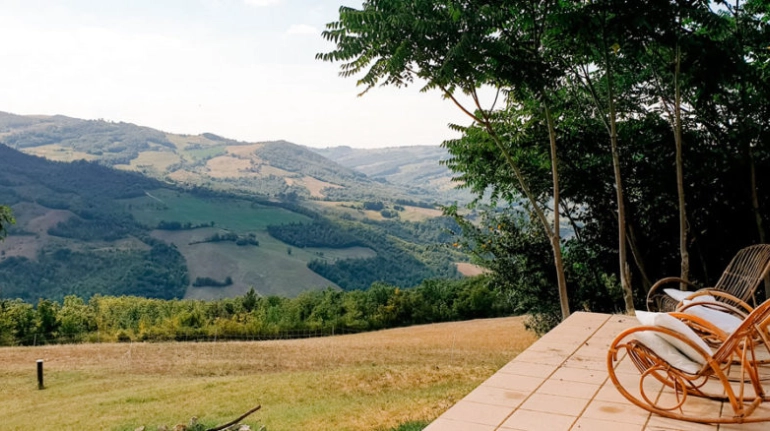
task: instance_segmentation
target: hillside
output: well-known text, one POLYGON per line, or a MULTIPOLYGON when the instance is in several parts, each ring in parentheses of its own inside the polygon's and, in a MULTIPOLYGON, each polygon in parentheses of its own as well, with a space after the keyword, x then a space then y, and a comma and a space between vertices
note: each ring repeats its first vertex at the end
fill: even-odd
MULTIPOLYGON (((0 247, 0 297, 19 297, 34 303, 41 297, 60 299, 68 293, 88 297, 94 294, 135 295, 163 298, 215 298, 242 295, 252 286, 261 294, 293 296, 303 291, 331 286, 348 289, 367 288, 373 281, 383 281, 404 287, 411 287, 426 278, 457 275, 453 262, 458 257, 432 246, 441 238, 424 232, 440 232, 440 219, 403 223, 405 228, 388 234, 386 225, 379 222, 360 223, 353 220, 329 219, 296 203, 299 199, 282 200, 251 194, 235 194, 196 186, 180 187, 132 172, 118 170, 82 160, 70 163, 54 162, 23 154, 0 144, 0 202, 11 206, 18 221, 0 247)), ((317 154, 301 152, 317 162, 316 169, 322 171, 324 163, 317 154)), ((17 146, 26 141, 16 139, 17 146)))
POLYGON ((283 141, 251 143, 236 141, 208 133, 195 136, 173 134, 128 123, 78 119, 61 116, 22 116, 0 112, 0 142, 26 153, 57 161, 87 160, 124 170, 139 172, 162 181, 221 190, 246 192, 270 198, 336 201, 393 200, 421 201, 446 203, 450 187, 446 168, 438 165, 440 152, 423 149, 417 165, 412 157, 418 146, 406 154, 398 153, 395 157, 385 156, 388 152, 373 153, 368 159, 388 157, 381 169, 371 171, 367 166, 371 162, 358 162, 347 164, 351 159, 347 157, 332 161, 324 152, 283 141), (398 170, 400 162, 403 166, 400 175, 384 176, 382 172, 398 170), (415 175, 414 171, 428 171, 428 176, 415 175))
POLYGON ((460 201, 465 202, 472 200, 471 194, 465 190, 457 189, 457 183, 452 181, 453 173, 439 162, 450 158, 447 150, 438 146, 412 146, 366 149, 342 146, 322 149, 310 149, 332 161, 361 173, 372 179, 406 187, 417 187, 434 196, 437 201, 444 202, 460 201))

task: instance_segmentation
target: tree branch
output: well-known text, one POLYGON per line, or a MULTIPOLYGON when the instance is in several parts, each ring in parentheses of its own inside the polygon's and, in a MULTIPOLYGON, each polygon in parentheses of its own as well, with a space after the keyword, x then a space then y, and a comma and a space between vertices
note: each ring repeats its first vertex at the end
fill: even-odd
POLYGON ((261 408, 261 404, 256 406, 244 414, 232 421, 223 425, 208 429, 205 431, 220 431, 239 422, 255 412, 261 408))

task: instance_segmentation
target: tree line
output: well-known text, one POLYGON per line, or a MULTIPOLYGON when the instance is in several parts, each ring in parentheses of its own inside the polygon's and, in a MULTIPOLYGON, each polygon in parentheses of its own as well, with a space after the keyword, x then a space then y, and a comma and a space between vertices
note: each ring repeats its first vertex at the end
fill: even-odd
POLYGON ((414 288, 404 289, 382 283, 375 283, 368 290, 343 291, 332 289, 305 292, 296 297, 260 296, 252 289, 243 296, 212 301, 155 299, 133 296, 109 296, 95 295, 87 300, 75 295, 66 296, 61 302, 42 298, 35 304, 18 299, 0 299, 0 345, 26 345, 79 342, 176 341, 280 338, 338 334, 367 331, 403 326, 468 319, 506 316, 512 313, 511 302, 505 293, 492 287, 484 277, 458 280, 429 279, 414 288))

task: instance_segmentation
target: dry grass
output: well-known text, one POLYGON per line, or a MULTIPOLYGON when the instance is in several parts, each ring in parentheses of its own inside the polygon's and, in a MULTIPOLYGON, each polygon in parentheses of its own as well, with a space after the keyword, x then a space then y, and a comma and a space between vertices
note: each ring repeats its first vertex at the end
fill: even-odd
POLYGON ((28 429, 31 424, 37 429, 133 429, 141 425, 173 424, 195 415, 208 422, 223 423, 259 403, 264 407, 249 423, 266 425, 269 431, 294 430, 385 430, 407 421, 433 419, 532 343, 536 337, 523 329, 521 317, 428 325, 353 335, 301 340, 257 342, 72 345, 29 348, 0 348, 0 400, 0 414, 4 423, 3 429, 28 429), (34 374, 35 360, 45 359, 47 389, 37 391, 34 374))
POLYGON ((488 270, 484 268, 477 265, 465 262, 457 262, 456 266, 458 270, 462 275, 470 277, 480 275, 489 272, 488 270))
POLYGON ((227 152, 234 155, 238 157, 249 158, 255 161, 256 163, 261 164, 262 162, 255 153, 256 151, 264 146, 264 144, 247 144, 249 145, 227 146, 226 148, 227 152))
POLYGON ((405 221, 413 221, 411 222, 424 221, 433 218, 442 216, 443 214, 442 210, 424 208, 411 206, 404 206, 405 210, 401 213, 400 218, 405 221))
MULTIPOLYGON (((213 178, 232 178, 244 176, 244 173, 253 166, 252 161, 247 159, 242 159, 231 156, 218 156, 207 161, 206 165, 209 175, 213 178)), ((249 176, 247 173, 245 176, 249 176)))
MULTIPOLYGON (((294 180, 296 182, 307 188, 311 195, 311 196, 316 197, 322 198, 325 196, 322 192, 323 189, 328 188, 344 188, 344 187, 334 184, 327 182, 325 182, 309 176, 304 176, 303 178, 294 180)), ((287 183, 291 186, 290 178, 286 178, 287 183)))
POLYGON ((71 162, 77 160, 83 160, 92 161, 97 159, 97 156, 83 152, 76 151, 71 148, 62 146, 58 144, 49 144, 40 146, 23 148, 22 151, 28 154, 46 158, 50 160, 66 162, 71 162))
POLYGON ((130 162, 130 169, 137 170, 144 166, 150 166, 155 169, 160 173, 165 173, 171 165, 178 163, 182 160, 177 154, 169 151, 145 151, 140 153, 137 157, 130 162))

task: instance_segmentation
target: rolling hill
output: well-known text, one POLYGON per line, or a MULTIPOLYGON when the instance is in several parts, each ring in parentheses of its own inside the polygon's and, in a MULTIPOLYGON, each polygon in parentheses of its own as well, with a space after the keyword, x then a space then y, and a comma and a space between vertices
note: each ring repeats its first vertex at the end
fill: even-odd
POLYGON ((241 143, 207 133, 199 136, 173 135, 130 124, 80 120, 66 117, 19 116, 0 113, 0 141, 10 146, 0 145, 0 203, 11 205, 18 222, 0 248, 0 297, 19 297, 34 303, 40 297, 59 299, 71 293, 86 297, 96 294, 131 295, 165 298, 215 298, 242 295, 252 286, 261 294, 293 296, 305 290, 331 286, 346 289, 366 288, 377 280, 408 288, 429 277, 457 277, 455 262, 464 258, 436 244, 449 241, 442 230, 448 223, 419 190, 390 184, 336 163, 307 148, 285 142, 241 143))
POLYGON ((435 200, 444 203, 453 201, 468 202, 474 198, 467 190, 457 189, 457 183, 452 180, 452 172, 439 162, 450 157, 446 149, 438 146, 409 146, 369 149, 353 148, 344 146, 321 149, 310 149, 343 166, 364 174, 371 179, 405 187, 415 187, 434 197, 435 200))
POLYGON ((337 149, 317 150, 283 141, 252 143, 236 141, 208 133, 194 136, 173 134, 128 123, 78 119, 61 116, 22 116, 0 112, 0 142, 26 153, 57 161, 87 160, 124 170, 139 172, 164 182, 255 194, 265 197, 283 199, 305 199, 342 202, 372 200, 442 203, 454 200, 449 171, 438 163, 446 152, 438 147, 411 147, 407 149, 372 150, 367 152, 341 147, 337 149))

